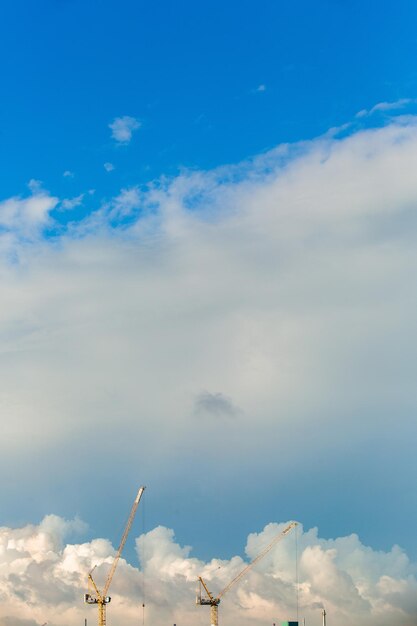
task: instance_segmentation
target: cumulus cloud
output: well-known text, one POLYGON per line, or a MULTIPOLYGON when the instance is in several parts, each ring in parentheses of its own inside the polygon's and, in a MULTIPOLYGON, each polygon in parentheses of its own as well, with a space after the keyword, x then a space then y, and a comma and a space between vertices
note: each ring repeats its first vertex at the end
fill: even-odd
POLYGON ((63 174, 63 177, 68 178, 72 178, 74 177, 74 173, 73 172, 69 170, 65 170, 63 174))
POLYGON ((110 172, 114 170, 115 169, 113 164, 109 162, 105 162, 104 165, 104 169, 108 172, 110 172))
MULTIPOLYGON (((278 544, 224 596, 219 607, 222 623, 240 622, 245 626, 276 622, 295 617, 297 581, 295 563, 298 558, 299 614, 310 623, 319 623, 321 607, 325 607, 332 624, 351 626, 358 624, 388 626, 394 622, 400 626, 413 624, 417 613, 415 566, 401 549, 395 546, 388 552, 375 551, 362 543, 356 535, 330 539, 321 538, 316 527, 305 532, 300 525, 296 542, 291 534, 278 544)), ((94 576, 99 588, 103 585, 116 550, 106 539, 96 539, 83 543, 68 543, 68 534, 86 531, 79 521, 67 521, 55 516, 47 516, 40 524, 17 528, 0 527, 0 579, 2 591, 0 610, 0 624, 40 625, 46 622, 57 626, 81 622, 86 615, 96 620, 96 607, 83 605, 88 573, 95 564, 94 576)), ((132 626, 139 621, 141 604, 146 592, 146 616, 156 625, 174 621, 188 625, 209 623, 209 607, 195 605, 196 579, 201 575, 213 593, 217 594, 284 528, 284 524, 270 523, 261 532, 248 535, 244 559, 239 556, 221 560, 215 557, 207 561, 193 557, 191 547, 178 545, 173 530, 159 526, 137 538, 136 544, 139 563, 130 564, 121 558, 110 592, 112 601, 108 608, 112 621, 132 626)))
POLYGON ((136 118, 129 116, 122 116, 115 119, 108 125, 112 132, 111 136, 119 143, 126 144, 130 142, 132 138, 133 132, 140 128, 141 124, 136 118))

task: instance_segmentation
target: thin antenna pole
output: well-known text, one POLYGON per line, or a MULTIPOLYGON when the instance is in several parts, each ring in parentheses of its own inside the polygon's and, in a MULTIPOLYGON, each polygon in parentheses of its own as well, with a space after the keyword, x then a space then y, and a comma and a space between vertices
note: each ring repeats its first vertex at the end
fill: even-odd
POLYGON ((142 547, 143 545, 142 552, 143 556, 142 563, 142 626, 145 626, 145 613, 146 595, 145 564, 146 560, 145 549, 146 540, 145 542, 146 524, 146 497, 143 502, 142 513, 143 526, 142 531, 143 540, 142 547))
POLYGON ((295 530, 295 556, 296 578, 296 620, 298 624, 299 618, 299 584, 298 561, 298 525, 295 530))

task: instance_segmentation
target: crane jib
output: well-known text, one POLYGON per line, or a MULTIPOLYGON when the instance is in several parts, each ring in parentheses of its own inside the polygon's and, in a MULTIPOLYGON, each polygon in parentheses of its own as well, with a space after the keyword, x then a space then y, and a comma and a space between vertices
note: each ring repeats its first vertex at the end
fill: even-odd
POLYGON ((198 577, 200 584, 200 593, 197 597, 197 604, 211 606, 211 626, 218 626, 218 606, 223 595, 234 585, 256 564, 282 539, 295 528, 299 524, 293 520, 286 528, 276 535, 268 545, 247 565, 237 574, 215 598, 208 589, 202 577, 198 577), (201 596, 201 587, 202 585, 207 595, 207 599, 201 596))
POLYGON ((96 567, 95 565, 88 575, 88 582, 92 585, 95 595, 88 593, 84 595, 84 601, 88 604, 98 604, 98 626, 105 626, 106 622, 106 604, 110 603, 111 599, 107 594, 120 558, 136 513, 139 503, 145 489, 143 485, 139 490, 132 506, 126 526, 118 549, 107 577, 105 585, 102 592, 100 592, 92 576, 92 573, 96 567))

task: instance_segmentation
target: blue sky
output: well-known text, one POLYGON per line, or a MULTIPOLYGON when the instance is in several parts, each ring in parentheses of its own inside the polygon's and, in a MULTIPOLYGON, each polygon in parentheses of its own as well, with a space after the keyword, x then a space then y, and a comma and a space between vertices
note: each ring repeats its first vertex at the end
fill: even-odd
POLYGON ((162 174, 172 175, 182 166, 204 169, 239 161, 281 143, 313 138, 350 120, 360 110, 384 101, 394 101, 414 95, 416 81, 415 60, 417 44, 413 28, 416 10, 414 2, 385 3, 382 10, 380 2, 226 2, 151 2, 102 2, 86 3, 69 0, 37 3, 23 2, 3 3, 1 32, 2 74, 1 120, 1 166, 4 173, 3 194, 10 195, 20 191, 31 177, 42 180, 55 193, 73 193, 86 187, 97 188, 97 199, 116 193, 118 187, 145 182, 162 174), (143 122, 139 138, 126 149, 113 146, 107 128, 112 118, 128 114, 143 122), (110 177, 103 169, 103 162, 113 162, 116 168, 110 177), (63 180, 62 171, 74 171, 75 180, 63 180))
MULTIPOLYGON (((330 540, 357 533, 364 545, 385 554, 398 542, 414 564, 417 552, 413 521, 417 512, 414 489, 417 466, 414 458, 417 294, 415 287, 417 124, 417 8, 414 2, 271 2, 91 2, 86 1, 3 2, 0 24, 0 270, 1 310, 0 401, 5 428, 0 454, 2 506, 0 524, 13 528, 37 523, 48 513, 87 522, 86 538, 103 537, 117 543, 138 484, 146 483, 146 515, 135 530, 152 530, 159 524, 174 529, 179 544, 193 546, 193 555, 205 560, 243 555, 246 537, 272 523, 296 519, 330 540)), ((137 560, 132 539, 127 549, 131 563, 137 560)), ((180 550, 164 535, 170 552, 180 550)))

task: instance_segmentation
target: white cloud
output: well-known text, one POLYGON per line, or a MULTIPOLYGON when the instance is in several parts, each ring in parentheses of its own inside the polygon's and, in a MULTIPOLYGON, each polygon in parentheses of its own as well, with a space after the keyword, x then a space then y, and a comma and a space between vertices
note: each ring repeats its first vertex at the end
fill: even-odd
POLYGON ((109 128, 111 129, 112 133, 112 138, 116 140, 117 142, 125 144, 129 143, 131 140, 133 132, 137 130, 141 127, 141 123, 135 118, 130 116, 122 116, 114 119, 113 122, 109 124, 109 128))
POLYGON ((369 116, 377 112, 385 112, 398 110, 403 108, 412 103, 417 101, 408 98, 404 98, 396 101, 390 102, 381 102, 373 106, 370 110, 364 109, 358 112, 355 116, 359 118, 369 116))
POLYGON ((258 92, 262 92, 266 91, 266 87, 265 84, 261 84, 257 87, 256 91, 258 92))
POLYGON ((105 162, 107 163, 104 163, 104 169, 108 172, 110 172, 114 170, 115 169, 113 164, 109 162, 105 162))
MULTIPOLYGON (((336 626, 352 626, 358 623, 368 626, 411 625, 416 618, 416 566, 401 549, 395 546, 388 552, 376 551, 362 544, 356 535, 329 540, 319 537, 316 527, 306 532, 299 526, 296 551, 295 535, 286 537, 224 596, 219 608, 221 622, 226 623, 238 622, 246 626, 277 622, 294 617, 296 592, 295 558, 298 553, 299 605, 300 617, 310 623, 319 623, 321 607, 325 607, 332 624, 336 626)), ((2 602, 0 606, 0 624, 19 623, 15 620, 30 620, 39 625, 46 621, 57 626, 81 622, 86 617, 96 620, 96 607, 83 605, 83 595, 87 590, 87 573, 96 565, 94 576, 99 587, 103 585, 115 551, 106 539, 95 539, 85 543, 70 543, 68 536, 85 532, 85 528, 79 520, 67 521, 49 514, 40 524, 17 528, 0 528, 0 580, 2 591, 2 602)), ((203 626, 209 624, 209 607, 194 605, 197 576, 202 575, 213 594, 219 593, 245 565, 263 549, 284 525, 272 523, 261 532, 249 535, 246 548, 247 562, 236 556, 229 560, 214 558, 206 562, 192 556, 191 548, 180 546, 175 540, 173 530, 160 526, 139 537, 136 542, 140 568, 121 559, 110 590, 112 601, 107 610, 110 620, 132 626, 141 618, 140 605, 145 590, 147 619, 158 626, 174 620, 183 624, 203 626)))
POLYGON ((29 189, 33 194, 42 192, 42 181, 35 179, 31 179, 28 183, 28 187, 29 189))
POLYGON ((73 178, 74 177, 74 173, 73 172, 69 170, 65 170, 63 174, 63 177, 69 178, 73 178))
POLYGON ((131 214, 136 209, 140 208, 142 201, 142 195, 137 187, 132 187, 130 188, 122 189, 119 195, 114 198, 111 207, 110 215, 113 217, 124 217, 131 214))
POLYGON ((61 207, 65 210, 71 210, 76 207, 82 205, 85 194, 83 193, 82 193, 75 197, 62 200, 61 205, 61 207))
POLYGON ((0 234, 0 246, 9 248, 11 244, 15 245, 17 241, 26 240, 34 240, 39 236, 50 221, 50 213, 56 206, 58 202, 58 198, 52 196, 47 192, 42 190, 40 181, 31 180, 28 185, 31 191, 31 195, 25 198, 19 197, 13 197, 0 202, 0 227, 2 231, 0 234))

